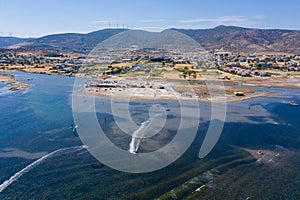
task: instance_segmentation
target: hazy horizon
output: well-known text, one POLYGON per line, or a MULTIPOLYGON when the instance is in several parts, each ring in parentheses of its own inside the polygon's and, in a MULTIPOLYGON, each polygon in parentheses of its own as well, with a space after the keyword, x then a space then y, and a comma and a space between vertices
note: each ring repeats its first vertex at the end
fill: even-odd
MULTIPOLYGON (((7 37, 26 38, 31 38, 33 39, 43 37, 50 35, 67 34, 87 34, 103 30, 116 29, 121 29, 136 30, 140 30, 152 32, 159 32, 170 29, 182 29, 180 28, 174 27, 172 27, 164 29, 154 30, 150 29, 134 28, 127 28, 105 27, 107 28, 102 28, 100 29, 87 32, 63 32, 47 33, 44 35, 39 36, 35 37, 31 36, 26 37, 22 37, 13 35, 6 35, 0 36, 1 37, 7 37)), ((216 28, 220 26, 232 27, 236 27, 249 29, 253 29, 278 30, 285 30, 296 31, 300 31, 300 29, 292 29, 274 28, 260 28, 246 27, 230 25, 221 25, 223 24, 212 27, 204 28, 182 28, 187 30, 189 29, 194 30, 199 30, 212 29, 216 28)))
POLYGON ((300 30, 300 26, 297 22, 299 15, 300 2, 293 0, 284 3, 271 1, 267 0, 262 2, 257 0, 242 2, 236 0, 227 2, 217 1, 201 2, 189 1, 143 1, 129 0, 125 2, 117 0, 109 1, 96 1, 92 0, 87 2, 76 0, 71 2, 65 1, 62 2, 57 0, 39 2, 34 0, 1 0, 0 3, 2 10, 0 14, 0 24, 1 22, 0 36, 31 37, 39 37, 51 34, 64 33, 86 33, 107 28, 122 28, 152 30, 159 30, 171 28, 198 29, 212 28, 221 25, 226 25, 265 29, 279 29, 300 30))

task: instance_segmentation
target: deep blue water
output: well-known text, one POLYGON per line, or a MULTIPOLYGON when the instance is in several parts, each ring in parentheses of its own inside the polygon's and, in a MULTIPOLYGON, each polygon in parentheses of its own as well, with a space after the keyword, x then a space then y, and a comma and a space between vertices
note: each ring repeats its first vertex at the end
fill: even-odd
MULTIPOLYGON (((74 136, 70 127, 74 124, 71 106, 71 97, 74 78, 62 76, 24 73, 13 73, 18 80, 28 82, 33 85, 25 91, 15 92, 3 92, 7 86, 0 84, 0 152, 11 151, 6 148, 12 148, 31 153, 50 152, 66 147, 82 146, 81 140, 74 136)), ((145 175, 132 175, 121 173, 103 166, 85 151, 79 151, 73 154, 70 150, 51 158, 29 171, 5 189, 0 195, 4 198, 17 198, 22 195, 33 198, 48 198, 52 196, 64 198, 73 195, 77 198, 88 198, 90 190, 103 198, 107 198, 114 194, 132 194, 136 190, 126 187, 127 181, 134 180, 138 186, 142 187, 138 179, 143 178, 145 186, 154 182, 163 174, 169 177, 182 173, 185 168, 180 169, 170 166, 168 172, 163 170, 145 175), (119 187, 113 187, 114 183, 119 187)), ((271 97, 262 97, 234 103, 229 103, 227 109, 227 119, 218 146, 235 145, 245 147, 270 147, 276 145, 280 145, 287 148, 300 149, 300 125, 299 121, 300 107, 291 106, 281 102, 288 101, 300 104, 300 91, 293 89, 267 89, 281 92, 271 97)), ((197 158, 200 143, 206 130, 209 117, 209 103, 201 103, 200 107, 202 111, 198 134, 195 141, 183 160, 179 161, 176 165, 187 167, 185 162, 194 162, 197 158)), ((0 157, 0 184, 38 158, 28 159, 21 156, 0 157)), ((145 112, 154 102, 131 102, 132 114, 137 122, 140 123, 145 120, 145 112)), ((104 124, 105 131, 111 130, 114 125, 113 118, 110 114, 98 112, 99 124, 104 124), (108 122, 102 121, 105 116, 108 122)), ((179 105, 175 103, 166 101, 160 103, 174 110, 179 105)), ((122 147, 126 148, 130 138, 124 137, 125 141, 122 147)), ((107 99, 97 99, 104 104, 109 103, 107 99)), ((111 139, 118 142, 119 137, 112 135, 111 139)), ((167 143, 169 139, 163 142, 167 143)))

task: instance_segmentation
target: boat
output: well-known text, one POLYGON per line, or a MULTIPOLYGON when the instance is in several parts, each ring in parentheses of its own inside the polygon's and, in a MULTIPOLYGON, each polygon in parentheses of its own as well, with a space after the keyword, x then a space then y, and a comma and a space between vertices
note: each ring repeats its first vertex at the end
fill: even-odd
POLYGON ((261 156, 263 156, 265 154, 260 150, 259 149, 256 153, 261 156))
POLYGON ((292 106, 299 106, 299 104, 292 102, 283 101, 283 103, 288 104, 292 106))
POLYGON ((78 125, 74 125, 76 126, 72 126, 72 131, 74 135, 74 136, 78 137, 77 130, 78 125))
POLYGON ((236 91, 233 93, 237 96, 245 96, 244 92, 236 91))

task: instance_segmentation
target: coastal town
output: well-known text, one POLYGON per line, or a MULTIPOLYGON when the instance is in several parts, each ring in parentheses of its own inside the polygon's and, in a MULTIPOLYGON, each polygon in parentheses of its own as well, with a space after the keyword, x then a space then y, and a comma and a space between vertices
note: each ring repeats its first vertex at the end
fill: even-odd
MULTIPOLYGON (((256 77, 277 76, 298 75, 300 72, 300 55, 284 54, 261 54, 263 53, 255 54, 242 54, 227 52, 208 52, 209 58, 205 64, 205 62, 192 65, 189 61, 168 56, 154 57, 145 56, 141 57, 135 57, 132 55, 123 58, 108 65, 104 71, 94 71, 94 73, 115 74, 124 74, 130 71, 142 68, 147 71, 149 68, 148 62, 162 63, 165 68, 171 67, 175 70, 182 72, 181 77, 185 78, 190 77, 198 78, 196 74, 201 70, 218 69, 221 73, 224 72, 243 77, 256 77)), ((48 52, 44 53, 40 52, 25 53, 16 51, 12 50, 2 50, 0 53, 0 71, 14 71, 29 72, 51 74, 68 74, 71 72, 75 75, 83 64, 88 64, 87 55, 71 53, 64 53, 48 52)), ((221 76, 219 78, 225 79, 225 77, 221 76)))
MULTIPOLYGON (((271 95, 267 92, 246 88, 240 88, 240 84, 261 86, 276 85, 280 87, 299 87, 299 82, 297 77, 300 75, 300 56, 287 54, 239 54, 227 52, 207 52, 206 60, 188 60, 179 55, 175 55, 161 50, 147 49, 143 49, 138 51, 128 52, 106 62, 99 62, 99 58, 89 57, 89 55, 70 53, 44 52, 34 52, 30 53, 16 52, 9 50, 3 51, 0 55, 0 72, 30 72, 50 75, 55 74, 70 76, 89 77, 93 80, 86 82, 85 87, 82 92, 86 94, 118 98, 124 98, 127 94, 131 94, 130 98, 138 100, 163 99, 196 99, 206 101, 225 101, 218 96, 212 97, 211 90, 217 90, 222 95, 227 97, 226 101, 235 101, 261 96, 271 95), (214 82, 215 87, 208 87, 208 81, 214 82), (282 77, 293 77, 283 81, 282 77), (220 80, 227 83, 220 85, 220 80)), ((12 90, 17 90, 27 87, 13 87, 12 90)))
POLYGON ((71 72, 75 72, 79 69, 83 59, 85 58, 75 54, 65 54, 53 52, 40 53, 38 52, 20 52, 17 50, 6 50, 2 49, 0 53, 0 71, 5 72, 9 71, 10 72, 14 71, 25 72, 29 72, 45 74, 67 74, 71 72))

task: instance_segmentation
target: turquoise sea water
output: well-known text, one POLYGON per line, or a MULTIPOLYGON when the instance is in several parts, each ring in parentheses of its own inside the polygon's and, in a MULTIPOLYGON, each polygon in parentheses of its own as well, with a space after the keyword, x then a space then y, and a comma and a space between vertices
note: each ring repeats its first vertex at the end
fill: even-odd
MULTIPOLYGON (((294 107, 282 102, 287 101, 300 103, 300 91, 293 89, 270 89, 281 93, 268 97, 264 97, 228 104, 226 122, 220 139, 214 150, 204 159, 200 160, 197 155, 208 125, 210 116, 209 103, 200 103, 201 117, 198 132, 195 140, 187 152, 181 158, 171 165, 159 171, 143 174, 134 174, 119 172, 105 166, 92 157, 82 146, 80 139, 72 134, 73 119, 71 105, 71 97, 74 78, 52 75, 46 75, 22 73, 13 74, 21 81, 27 81, 33 85, 25 91, 0 93, 0 183, 3 189, 0 193, 0 199, 63 199, 67 198, 76 199, 135 199, 155 198, 175 188, 204 171, 214 167, 219 166, 231 159, 247 156, 246 152, 238 151, 236 147, 241 147, 257 149, 272 148, 277 144, 296 153, 300 147, 300 107, 294 107), (47 157, 49 153, 59 150, 54 155, 47 157), (18 172, 22 172, 22 176, 13 176, 18 172), (34 162, 41 158, 40 162, 34 162)), ((113 118, 109 113, 101 112, 101 105, 109 107, 109 99, 98 98, 99 106, 98 119, 110 139, 124 149, 128 148, 130 137, 126 135, 120 135, 113 118)), ((130 106, 132 116, 137 123, 143 122, 147 117, 149 107, 157 102, 131 102, 130 106)), ((166 137, 161 137, 159 145, 166 145, 174 136, 175 132, 169 131, 166 137)), ((178 108, 178 103, 170 101, 159 102, 171 110, 178 108)), ((294 184, 292 189, 286 192, 289 197, 296 195, 299 184, 294 184)), ((141 151, 150 151, 145 146, 141 145, 141 151)), ((239 197, 245 197, 246 193, 235 193, 239 197)), ((0 84, 0 91, 7 86, 0 84)), ((279 190, 271 187, 265 190, 279 190)), ((285 183, 283 178, 277 182, 285 183)), ((294 177, 298 182, 300 177, 294 177)), ((255 162, 250 159, 247 163, 255 162)), ((154 151, 153 145, 150 149, 154 151)))

